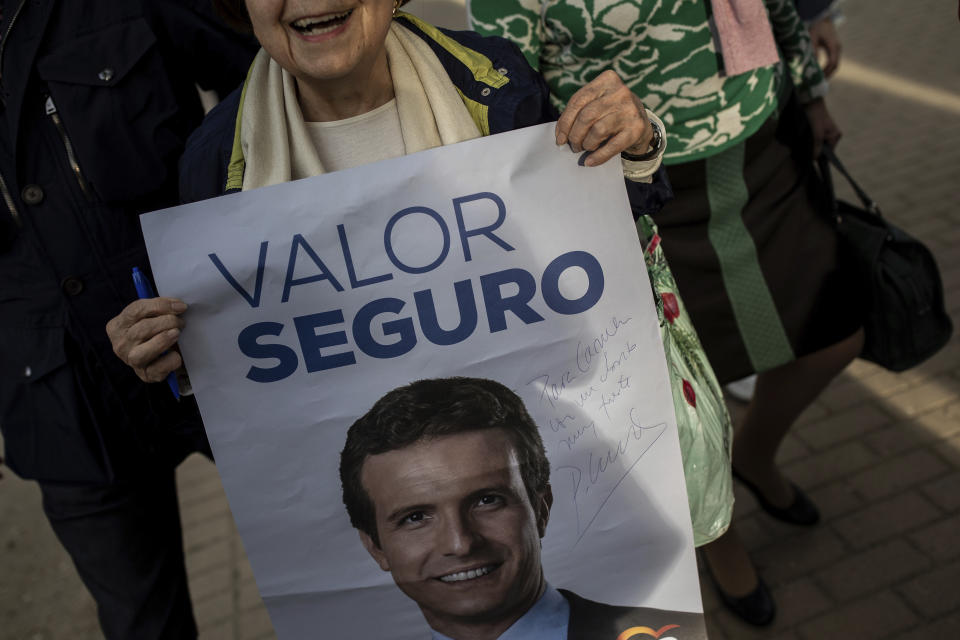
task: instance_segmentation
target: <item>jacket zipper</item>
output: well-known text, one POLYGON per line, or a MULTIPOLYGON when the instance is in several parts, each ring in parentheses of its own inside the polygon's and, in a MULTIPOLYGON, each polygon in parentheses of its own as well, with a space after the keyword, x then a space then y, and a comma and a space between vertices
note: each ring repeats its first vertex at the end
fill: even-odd
POLYGON ((2 77, 2 64, 3 56, 10 33, 22 10, 26 3, 26 0, 21 0, 21 1, 9 22, 6 30, 0 42, 0 77, 2 77))
POLYGON ((88 185, 83 175, 75 155, 73 145, 64 127, 57 111, 57 109, 51 97, 47 95, 45 101, 45 112, 51 119, 60 136, 65 149, 68 161, 80 188, 86 198, 89 202, 93 201, 88 185))
POLYGON ((5 182, 2 176, 0 176, 0 191, 13 219, 18 227, 22 227, 22 222, 18 211, 5 182))

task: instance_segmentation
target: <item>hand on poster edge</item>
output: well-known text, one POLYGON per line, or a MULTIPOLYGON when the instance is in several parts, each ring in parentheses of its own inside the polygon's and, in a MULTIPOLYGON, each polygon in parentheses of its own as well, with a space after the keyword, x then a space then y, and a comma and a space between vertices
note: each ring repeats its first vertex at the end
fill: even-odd
POLYGON ((115 354, 125 363, 131 367, 140 379, 146 382, 163 382, 168 374, 183 366, 181 355, 174 349, 184 323, 181 315, 188 307, 183 301, 173 298, 158 297, 149 299, 140 299, 131 303, 106 324, 106 330, 115 354))
POLYGON ((569 143, 576 153, 586 150, 594 152, 585 161, 586 166, 598 166, 625 151, 639 156, 648 151, 654 135, 643 104, 639 98, 628 88, 614 71, 608 70, 574 93, 556 124, 556 144, 561 145, 569 143))

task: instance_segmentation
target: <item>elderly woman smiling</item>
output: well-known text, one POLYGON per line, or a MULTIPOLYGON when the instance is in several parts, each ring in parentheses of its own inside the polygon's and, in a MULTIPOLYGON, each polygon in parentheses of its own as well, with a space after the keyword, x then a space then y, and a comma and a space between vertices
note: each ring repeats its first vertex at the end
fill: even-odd
MULTIPOLYGON (((242 87, 214 109, 190 141, 181 163, 181 194, 185 202, 299 179, 554 120, 547 87, 515 46, 502 39, 439 29, 397 9, 406 0, 213 0, 221 14, 239 28, 252 31, 262 46, 242 87)), ((570 145, 575 152, 592 151, 585 164, 595 166, 621 155, 634 212, 642 213, 651 188, 644 184, 658 168, 663 149, 660 121, 646 111, 638 99, 611 70, 602 74, 575 94, 556 124, 556 143, 570 145)), ((168 350, 177 341, 186 304, 171 298, 135 301, 106 327, 117 354, 147 382, 159 382, 182 364, 179 354, 168 350)))

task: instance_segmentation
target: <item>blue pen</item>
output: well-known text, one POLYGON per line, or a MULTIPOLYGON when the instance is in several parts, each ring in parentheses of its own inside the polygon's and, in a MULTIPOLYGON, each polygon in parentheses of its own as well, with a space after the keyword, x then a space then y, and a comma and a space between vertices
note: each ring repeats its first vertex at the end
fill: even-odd
MULTIPOLYGON (((132 268, 132 276, 137 294, 140 299, 150 299, 156 297, 155 293, 148 279, 142 273, 137 266, 132 268)), ((180 401, 180 393, 175 372, 170 372, 167 377, 167 382, 176 400, 180 401)))

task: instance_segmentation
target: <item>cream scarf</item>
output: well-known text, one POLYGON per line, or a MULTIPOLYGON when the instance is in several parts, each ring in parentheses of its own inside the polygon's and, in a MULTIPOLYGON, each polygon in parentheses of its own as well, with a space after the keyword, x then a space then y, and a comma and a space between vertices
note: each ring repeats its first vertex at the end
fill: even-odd
MULTIPOLYGON (((246 90, 241 119, 241 145, 245 161, 243 191, 325 173, 306 127, 298 101, 294 77, 284 70, 261 49, 253 64, 246 90)), ((385 43, 406 154, 480 137, 480 132, 439 60, 424 41, 400 25, 392 23, 385 43)))

